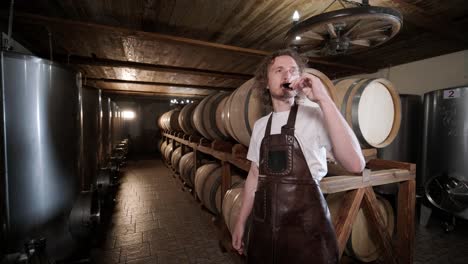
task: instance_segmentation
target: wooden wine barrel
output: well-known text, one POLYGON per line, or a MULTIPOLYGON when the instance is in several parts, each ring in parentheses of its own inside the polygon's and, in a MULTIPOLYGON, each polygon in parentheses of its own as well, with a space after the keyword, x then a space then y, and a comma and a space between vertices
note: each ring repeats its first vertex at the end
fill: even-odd
POLYGON ((178 172, 179 172, 179 162, 181 158, 182 154, 182 147, 178 146, 172 153, 171 158, 171 164, 172 168, 178 172))
POLYGON ((216 125, 218 129, 221 133, 225 139, 231 138, 225 126, 225 121, 224 110, 226 106, 226 103, 229 97, 228 95, 221 100, 216 109, 216 125))
POLYGON ((160 150, 161 156, 164 160, 165 158, 165 150, 168 144, 167 145, 167 141, 163 141, 163 143, 161 145, 160 150))
POLYGON ((166 162, 170 164, 171 160, 171 158, 173 150, 173 144, 169 143, 171 144, 168 144, 164 150, 164 158, 166 162))
POLYGON ((394 140, 398 133, 401 121, 401 105, 399 95, 391 82, 382 78, 377 79, 344 79, 335 83, 336 91, 336 98, 335 103, 356 135, 360 143, 363 148, 382 148, 388 145, 394 140))
MULTIPOLYGON (((352 228, 351 234, 346 246, 345 253, 358 259, 363 262, 368 262, 375 261, 381 254, 381 250, 378 246, 377 238, 371 231, 366 217, 362 208, 360 209, 352 228)), ((392 237, 394 229, 394 213, 391 205, 387 200, 379 196, 377 196, 378 205, 388 232, 392 237)), ((326 198, 332 219, 336 217, 343 201, 344 196, 344 192, 341 193, 331 194, 326 198)))
POLYGON ((228 108, 230 107, 232 100, 233 96, 232 95, 236 92, 234 91, 226 100, 222 115, 222 119, 224 123, 224 127, 228 135, 232 138, 239 142, 239 140, 234 132, 234 131, 229 120, 230 118, 228 108))
POLYGON ((221 206, 221 179, 222 181, 221 173, 222 169, 220 164, 216 163, 210 163, 202 166, 197 169, 195 175, 195 180, 194 184, 196 193, 203 205, 211 212, 216 215, 220 214, 221 206))
POLYGON ((165 130, 163 129, 163 125, 162 120, 165 113, 162 114, 162 115, 157 118, 157 122, 158 126, 161 130, 165 130))
MULTIPOLYGON (((158 146, 157 144, 158 150, 161 150, 161 147, 164 142, 164 141, 162 138, 158 140, 158 146)), ((128 146, 127 147, 128 149, 128 146)))
POLYGON ((221 165, 217 163, 211 163, 203 165, 196 170, 195 177, 194 186, 198 197, 202 203, 208 210, 217 215, 221 206, 221 194, 220 190, 222 177, 221 176, 221 165))
POLYGON ((163 131, 167 130, 165 126, 165 121, 164 121, 166 118, 167 112, 163 113, 158 119, 158 126, 162 129, 160 130, 165 130, 163 131))
POLYGON ((180 109, 173 109, 163 114, 158 121, 159 125, 163 130, 168 131, 180 131, 181 129, 180 125, 178 120, 180 112, 180 109))
POLYGON ((243 145, 248 146, 252 132, 253 126, 257 120, 271 111, 271 106, 266 106, 261 99, 261 95, 259 90, 255 89, 256 83, 253 78, 243 84, 232 93, 227 101, 224 110, 225 127, 230 136, 243 145))
POLYGON ((226 193, 224 197, 222 207, 223 217, 227 227, 232 235, 233 230, 239 214, 242 203, 242 196, 243 188, 245 181, 239 181, 232 185, 230 189, 226 193))
POLYGON ((165 140, 161 140, 160 144, 159 145, 159 149, 161 152, 161 154, 163 150, 167 145, 167 141, 165 140))
POLYGON ((180 175, 185 183, 190 187, 194 186, 195 169, 194 156, 194 152, 189 152, 182 156, 179 162, 179 171, 180 175))
POLYGON ((194 102, 196 103, 191 103, 184 106, 181 110, 178 119, 179 125, 186 135, 191 135, 197 132, 193 124, 192 116, 195 109, 198 104, 198 102, 194 102))
POLYGON ((166 131, 169 129, 166 126, 166 122, 168 114, 168 112, 166 112, 162 114, 158 119, 158 126, 162 129, 160 130, 166 131))
POLYGON ((223 98, 228 96, 230 94, 223 92, 218 92, 205 97, 196 107, 193 116, 193 120, 196 130, 204 137, 208 139, 213 140, 217 139, 220 140, 226 139, 218 128, 216 124, 216 110, 219 104, 223 98))

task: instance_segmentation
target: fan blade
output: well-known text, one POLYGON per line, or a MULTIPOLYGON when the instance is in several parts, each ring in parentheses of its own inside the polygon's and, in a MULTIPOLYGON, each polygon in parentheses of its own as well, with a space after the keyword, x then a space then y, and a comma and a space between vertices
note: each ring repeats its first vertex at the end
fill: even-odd
POLYGON ((382 42, 386 41, 388 38, 388 36, 380 34, 381 35, 377 35, 366 37, 366 39, 375 41, 382 42))
POLYGON ((356 33, 356 37, 360 38, 363 37, 375 35, 377 34, 378 35, 386 35, 385 33, 389 31, 387 30, 378 29, 376 30, 375 30, 364 32, 357 34, 356 33))
POLYGON ((333 37, 331 38, 337 38, 337 35, 333 24, 332 23, 328 23, 327 25, 327 29, 328 33, 333 37))
POLYGON ((321 50, 310 50, 312 51, 308 51, 300 54, 303 56, 308 57, 318 57, 323 56, 320 53, 321 50))
POLYGON ((388 36, 384 34, 376 34, 374 31, 374 35, 363 35, 357 36, 353 39, 364 39, 376 41, 386 41, 388 38, 388 36))
POLYGON ((301 33, 301 38, 304 38, 318 40, 324 40, 324 37, 317 33, 313 31, 308 31, 306 32, 302 34, 301 33))
POLYGON ((300 49, 300 47, 315 46, 319 46, 323 43, 319 42, 303 42, 305 43, 294 44, 293 46, 299 47, 300 49))
POLYGON ((368 47, 370 47, 370 41, 366 39, 355 39, 357 40, 353 40, 349 41, 349 43, 357 46, 368 47))
POLYGON ((358 20, 352 27, 347 30, 344 34, 345 37, 349 35, 352 32, 361 24, 362 20, 358 20))
POLYGON ((365 23, 367 24, 363 24, 358 28, 354 29, 354 31, 352 35, 359 35, 366 32, 373 31, 384 31, 391 30, 393 26, 392 24, 386 23, 365 23))
POLYGON ((298 49, 300 53, 303 53, 313 51, 315 51, 313 50, 317 51, 321 49, 320 45, 303 45, 298 47, 300 48, 298 49))

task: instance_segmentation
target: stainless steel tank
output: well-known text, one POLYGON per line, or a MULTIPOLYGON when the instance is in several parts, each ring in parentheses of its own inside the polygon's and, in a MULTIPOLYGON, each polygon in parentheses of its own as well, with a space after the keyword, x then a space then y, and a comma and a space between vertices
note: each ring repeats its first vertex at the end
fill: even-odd
POLYGON ((123 136, 123 125, 122 110, 118 104, 117 105, 117 140, 116 145, 119 145, 124 137, 123 136))
POLYGON ((122 123, 123 123, 122 116, 122 112, 119 106, 116 102, 112 101, 111 100, 112 118, 111 126, 112 128, 111 136, 112 138, 112 150, 118 145, 123 138, 122 123))
POLYGON ((101 130, 102 119, 100 114, 101 110, 101 91, 93 88, 84 87, 82 94, 83 118, 83 154, 84 152, 83 166, 84 178, 82 182, 82 190, 90 190, 92 185, 95 185, 99 167, 99 147, 101 143, 101 130))
POLYGON ((111 109, 112 113, 111 124, 111 150, 115 149, 114 148, 117 143, 118 137, 118 107, 116 103, 116 102, 111 101, 111 109))
POLYGON ((455 215, 468 219, 468 107, 468 86, 445 89, 431 92, 424 95, 424 120, 423 131, 422 156, 420 169, 425 189, 426 196, 432 204, 455 215))
POLYGON ((422 97, 418 95, 400 94, 401 108, 401 114, 402 116, 400 128, 398 134, 392 143, 384 148, 377 149, 379 158, 389 160, 394 160, 413 163, 417 163, 421 134, 422 97))
POLYGON ((103 114, 103 101, 102 90, 99 90, 99 95, 98 97, 99 101, 98 105, 99 109, 98 112, 99 132, 98 139, 99 137, 98 143, 99 141, 98 150, 98 167, 101 168, 104 164, 105 155, 104 157, 103 155, 103 151, 104 153, 103 146, 103 129, 104 125, 103 114))
POLYGON ((81 142, 81 75, 65 67, 37 57, 5 52, 1 52, 1 86, 2 98, 2 144, 2 179, 5 183, 2 200, 5 210, 3 231, 7 234, 9 251, 21 246, 27 238, 45 237, 49 248, 65 253, 70 247, 63 241, 67 239, 67 229, 66 222, 74 200, 80 188, 80 170, 79 163, 81 142))
POLYGON ((112 117, 111 104, 110 98, 105 96, 102 96, 101 101, 102 99, 102 128, 101 132, 102 136, 102 151, 100 156, 102 157, 101 163, 105 163, 106 162, 111 151, 111 121, 112 117))
MULTIPOLYGON (((417 163, 419 162, 419 154, 421 141, 422 125, 422 97, 418 95, 400 94, 401 110, 401 123, 399 131, 393 142, 384 148, 377 149, 379 159, 402 161, 402 162, 417 163)), ((396 193, 397 189, 396 183, 392 185, 383 185, 376 188, 380 193, 396 193)), ((417 179, 417 184, 419 184, 421 180, 417 179)))

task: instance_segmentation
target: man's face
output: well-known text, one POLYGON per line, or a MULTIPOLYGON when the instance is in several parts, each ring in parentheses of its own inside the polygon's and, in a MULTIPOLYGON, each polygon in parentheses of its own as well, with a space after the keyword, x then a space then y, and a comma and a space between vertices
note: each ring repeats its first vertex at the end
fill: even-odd
POLYGON ((291 98, 295 96, 297 92, 294 90, 285 89, 280 86, 284 83, 290 83, 294 80, 300 77, 299 68, 296 62, 292 57, 286 55, 275 57, 273 62, 270 66, 268 72, 268 85, 272 98, 281 99, 286 99, 291 98))

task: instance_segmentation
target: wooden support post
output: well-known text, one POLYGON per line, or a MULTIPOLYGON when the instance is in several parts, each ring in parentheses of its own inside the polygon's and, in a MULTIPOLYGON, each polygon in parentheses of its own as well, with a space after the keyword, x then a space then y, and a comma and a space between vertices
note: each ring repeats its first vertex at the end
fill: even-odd
POLYGON ((368 182, 370 181, 371 171, 370 169, 364 169, 362 173, 362 181, 364 182, 368 182))
POLYGON ((404 182, 399 183, 398 201, 397 224, 397 252, 400 263, 412 263, 413 261, 414 235, 415 215, 415 199, 416 201, 415 187, 416 185, 415 180, 409 180, 404 182))
POLYGON ((188 152, 186 150, 187 148, 188 147, 184 144, 181 144, 181 157, 188 152))
POLYGON ((352 229, 353 224, 356 218, 359 211, 362 199, 364 195, 364 188, 348 191, 345 195, 341 206, 336 216, 333 221, 334 226, 338 242, 339 250, 339 255, 341 256, 344 250, 352 229))
POLYGON ((362 153, 365 159, 366 163, 370 160, 372 159, 376 159, 377 157, 377 149, 373 148, 369 148, 371 149, 362 149, 362 153))
POLYGON ((377 241, 383 256, 385 263, 397 264, 397 261, 395 251, 392 246, 392 242, 391 237, 387 230, 383 219, 384 219, 379 209, 377 199, 373 190, 372 187, 365 187, 365 195, 363 199, 363 209, 366 216, 367 217, 370 230, 373 233, 378 237, 377 241))

